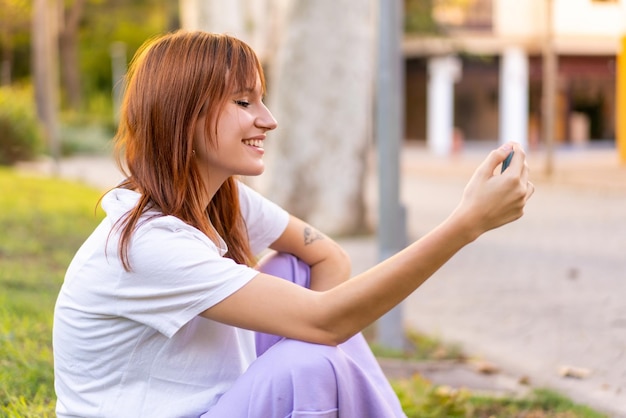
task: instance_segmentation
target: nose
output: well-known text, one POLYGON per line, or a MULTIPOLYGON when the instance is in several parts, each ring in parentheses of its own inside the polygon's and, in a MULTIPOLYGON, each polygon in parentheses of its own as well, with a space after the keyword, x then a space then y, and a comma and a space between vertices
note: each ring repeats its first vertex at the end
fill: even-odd
POLYGON ((261 128, 268 130, 276 129, 277 126, 277 122, 268 108, 263 104, 260 112, 255 121, 256 125, 261 128))

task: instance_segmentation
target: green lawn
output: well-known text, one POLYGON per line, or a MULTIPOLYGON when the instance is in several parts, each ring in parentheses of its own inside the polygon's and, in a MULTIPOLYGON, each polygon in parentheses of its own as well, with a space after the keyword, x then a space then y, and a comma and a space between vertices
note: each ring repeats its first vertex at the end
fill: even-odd
MULTIPOLYGON (((83 185, 62 180, 20 175, 7 168, 0 168, 0 276, 0 417, 54 417, 54 398, 51 341, 52 316, 55 299, 67 266, 77 249, 103 216, 100 210, 96 211, 96 205, 101 193, 83 185)), ((453 391, 432 385, 418 376, 410 380, 394 382, 394 386, 410 418, 449 418, 453 417, 474 418, 488 417, 565 418, 598 418, 603 416, 586 408, 572 404, 569 400, 547 391, 536 391, 528 400, 479 398, 466 391, 453 391)), ((421 336, 412 336, 420 350, 412 355, 420 359, 441 356, 443 346, 436 341, 421 336)), ((458 357, 458 349, 453 347, 444 357, 458 357)))
POLYGON ((52 315, 55 299, 67 266, 74 253, 102 217, 102 213, 95 210, 100 193, 92 189, 72 182, 20 175, 9 169, 1 168, 0 174, 0 264, 0 416, 15 417, 54 417, 54 400, 51 340, 52 315))

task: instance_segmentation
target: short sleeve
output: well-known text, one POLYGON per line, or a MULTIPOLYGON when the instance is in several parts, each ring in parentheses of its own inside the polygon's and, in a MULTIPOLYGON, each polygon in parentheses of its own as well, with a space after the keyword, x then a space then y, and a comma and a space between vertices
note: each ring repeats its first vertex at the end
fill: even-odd
POLYGON ((221 256, 216 246, 198 230, 170 217, 163 217, 149 222, 141 227, 131 245, 129 254, 132 270, 123 274, 119 279, 115 291, 118 314, 149 326, 170 337, 194 317, 221 301, 241 288, 257 275, 258 271, 221 256))
POLYGON ((239 182, 239 191, 240 203, 242 215, 246 223, 251 248, 253 253, 257 254, 264 250, 280 237, 285 230, 289 220, 289 213, 273 202, 264 197, 243 183, 239 182))

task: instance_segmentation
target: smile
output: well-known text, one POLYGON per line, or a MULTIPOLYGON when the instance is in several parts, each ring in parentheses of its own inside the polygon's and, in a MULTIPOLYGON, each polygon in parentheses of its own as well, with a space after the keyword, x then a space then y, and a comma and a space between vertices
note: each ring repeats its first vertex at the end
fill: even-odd
POLYGON ((241 141, 246 145, 255 147, 263 149, 263 142, 262 140, 254 139, 249 139, 241 141))

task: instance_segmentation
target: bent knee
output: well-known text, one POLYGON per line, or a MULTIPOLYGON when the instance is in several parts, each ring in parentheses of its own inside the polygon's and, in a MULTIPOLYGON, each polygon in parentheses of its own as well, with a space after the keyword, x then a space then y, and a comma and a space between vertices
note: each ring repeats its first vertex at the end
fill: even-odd
POLYGON ((345 356, 341 350, 334 346, 321 345, 288 339, 284 339, 277 343, 256 361, 265 361, 270 363, 273 367, 274 374, 283 378, 288 376, 292 379, 319 379, 336 381, 335 376, 338 363, 343 362, 345 356))

